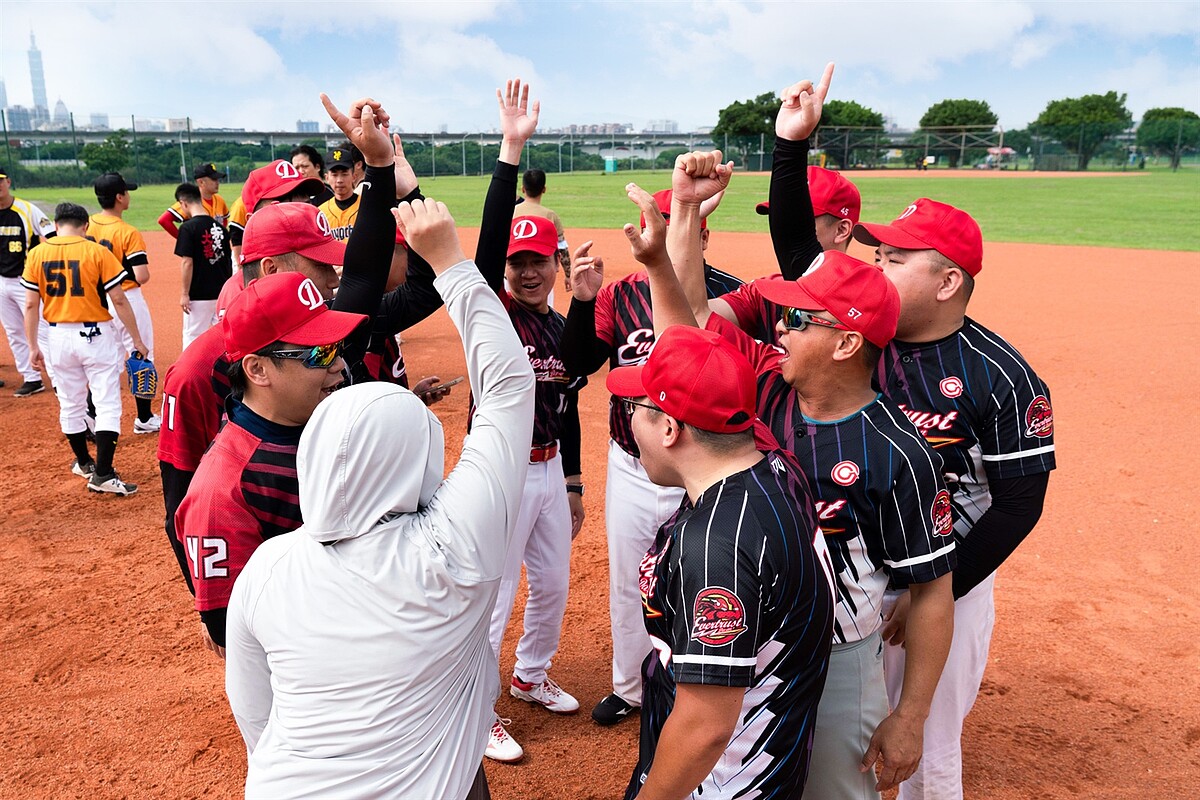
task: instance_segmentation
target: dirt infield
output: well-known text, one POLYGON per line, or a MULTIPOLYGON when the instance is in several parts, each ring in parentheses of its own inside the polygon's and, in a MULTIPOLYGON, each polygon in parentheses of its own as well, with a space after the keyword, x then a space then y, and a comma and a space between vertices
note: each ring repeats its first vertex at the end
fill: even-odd
MULTIPOLYGON (((1198 436, 1196 358, 1200 254, 989 244, 971 314, 1015 343, 1050 384, 1056 409, 1058 458, 1042 523, 998 575, 996 631, 984 687, 964 733, 966 795, 973 799, 1181 797, 1200 775, 1200 617, 1193 566, 1200 558, 1200 504, 1186 477, 1195 473, 1198 436)), ((200 647, 196 614, 164 536, 155 436, 132 436, 130 401, 116 463, 124 476, 143 487, 135 497, 89 496, 69 470, 70 451, 57 429, 57 405, 51 392, 20 401, 10 395, 18 379, 6 347, 0 347, 0 414, 6 446, 0 476, 10 491, 0 510, 7 547, 0 551, 0 637, 0 712, 3 716, 0 797, 240 798, 246 757, 224 695, 222 663, 200 647)), ((610 687, 603 507, 607 396, 598 378, 583 394, 587 523, 575 546, 565 633, 553 674, 585 707, 577 718, 557 718, 505 696, 498 705, 528 755, 520 766, 487 765, 496 798, 611 798, 620 796, 636 757, 636 722, 608 730, 593 725, 586 712, 610 687)), ((145 290, 155 314, 158 364, 167 366, 179 352, 178 274, 165 233, 149 233, 154 278, 145 290)), ((412 377, 463 375, 462 346, 443 312, 406 334, 404 350, 412 377)), ((708 260, 745 277, 769 272, 772 256, 766 235, 715 233, 708 260)), ((614 277, 633 267, 620 232, 570 231, 572 243, 594 235, 614 277)), ((466 391, 458 390, 436 409, 448 432, 448 463, 454 463, 465 421, 466 391)), ((502 669, 511 669, 516 617, 502 657, 502 669)), ((557 306, 565 312, 568 298, 559 289, 557 306)))

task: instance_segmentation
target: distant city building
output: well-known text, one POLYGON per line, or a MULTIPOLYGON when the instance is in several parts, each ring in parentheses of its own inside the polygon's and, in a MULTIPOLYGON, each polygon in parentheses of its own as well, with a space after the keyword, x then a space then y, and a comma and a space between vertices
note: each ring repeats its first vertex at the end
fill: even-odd
POLYGON ((301 133, 319 133, 319 122, 314 120, 297 120, 296 125, 296 132, 301 133))
POLYGON ((34 122, 32 109, 19 105, 15 105, 7 108, 5 114, 7 130, 12 131, 29 131, 34 129, 34 122))
POLYGON ((694 132, 699 134, 708 135, 713 131, 714 126, 698 126, 694 132))
POLYGON ((60 125, 65 126, 69 125, 70 121, 70 114, 62 99, 58 98, 52 116, 52 121, 56 126, 60 125))
POLYGON ((98 130, 106 130, 110 129, 109 116, 107 113, 98 113, 94 112, 90 114, 89 123, 89 127, 98 130))
POLYGON ((169 118, 166 122, 166 132, 183 132, 189 130, 189 120, 186 118, 169 118))
POLYGON ((164 124, 160 121, 151 119, 137 118, 134 123, 138 132, 165 132, 166 128, 164 124))
POLYGON ((676 120, 662 119, 660 120, 650 120, 643 132, 646 133, 654 133, 675 134, 679 132, 679 127, 676 120))
POLYGON ((606 135, 632 133, 632 125, 625 123, 604 123, 602 124, 580 125, 569 125, 565 130, 569 133, 579 135, 592 135, 601 134, 606 135))
POLYGON ((48 109, 48 103, 41 54, 36 45, 34 34, 30 32, 31 44, 28 56, 33 92, 34 108, 48 109))
POLYGON ((0 78, 0 109, 7 108, 8 104, 7 95, 5 86, 4 81, 0 78))

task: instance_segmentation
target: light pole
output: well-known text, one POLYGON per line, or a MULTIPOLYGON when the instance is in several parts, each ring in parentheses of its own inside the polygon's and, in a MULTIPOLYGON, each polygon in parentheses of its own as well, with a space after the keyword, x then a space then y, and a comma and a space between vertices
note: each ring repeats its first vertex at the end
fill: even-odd
POLYGON ((558 142, 558 173, 560 174, 563 172, 562 167, 562 145, 564 140, 561 137, 558 142))
POLYGON ((462 173, 465 178, 466 175, 466 151, 465 146, 466 140, 470 134, 468 133, 463 135, 461 142, 462 152, 462 173))
POLYGON ((432 179, 436 180, 436 136, 431 134, 431 159, 432 179))

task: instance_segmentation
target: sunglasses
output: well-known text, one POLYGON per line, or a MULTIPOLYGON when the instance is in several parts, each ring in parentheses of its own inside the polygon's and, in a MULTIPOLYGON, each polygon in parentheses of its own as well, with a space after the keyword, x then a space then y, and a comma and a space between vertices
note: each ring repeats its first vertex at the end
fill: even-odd
POLYGON ((627 398, 619 398, 628 416, 632 417, 635 412, 635 407, 641 407, 653 411, 659 411, 658 407, 648 404, 635 402, 634 400, 627 398))
POLYGON ((802 331, 809 325, 847 331, 852 329, 839 322, 827 320, 816 316, 810 312, 803 310, 784 306, 781 317, 784 327, 790 330, 802 331))
POLYGON ((279 350, 270 352, 269 357, 282 359, 297 360, 301 361, 305 367, 313 369, 328 369, 341 354, 342 341, 329 344, 315 346, 310 348, 293 350, 279 350))

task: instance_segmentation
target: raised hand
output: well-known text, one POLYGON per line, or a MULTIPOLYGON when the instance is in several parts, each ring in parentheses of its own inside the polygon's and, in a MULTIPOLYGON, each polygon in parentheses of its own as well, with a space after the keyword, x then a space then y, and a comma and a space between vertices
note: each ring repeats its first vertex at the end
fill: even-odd
POLYGON ((590 255, 590 249, 593 245, 593 241, 589 240, 576 248, 572 256, 571 273, 571 290, 574 298, 583 302, 589 302, 595 299, 603 283, 604 265, 602 257, 590 255))
POLYGON ((499 108, 500 125, 504 140, 518 140, 522 143, 526 142, 536 131, 540 110, 540 102, 534 101, 531 115, 529 111, 529 86, 523 84, 519 78, 507 81, 505 90, 496 89, 499 108))
POLYGON ((666 240, 667 224, 654 199, 651 195, 635 183, 631 183, 626 186, 628 198, 638 206, 645 221, 645 228, 640 230, 634 224, 626 224, 623 229, 628 240, 635 259, 649 270, 660 268, 671 269, 671 262, 667 253, 666 240))
POLYGON ((383 167, 393 163, 394 151, 388 132, 390 117, 378 102, 370 98, 362 98, 354 102, 346 115, 339 111, 326 94, 322 93, 320 98, 331 119, 352 143, 362 152, 366 164, 375 167, 383 167))
POLYGON ((782 103, 776 119, 776 136, 782 139, 796 141, 807 139, 820 121, 824 103, 834 70, 834 65, 831 61, 826 66, 820 82, 814 88, 810 80, 803 80, 788 87, 781 93, 782 103))
POLYGON ((400 135, 393 133, 391 136, 394 148, 393 161, 395 165, 395 172, 396 194, 397 199, 403 199, 418 187, 418 180, 412 167, 405 155, 400 135))
POLYGON ((454 220, 444 203, 428 199, 402 203, 392 212, 409 246, 424 258, 436 272, 440 273, 466 259, 458 238, 454 220))
POLYGON ((733 162, 722 163, 723 154, 719 149, 708 152, 699 151, 682 154, 677 157, 672 175, 672 185, 673 199, 685 204, 699 205, 723 192, 729 184, 733 169, 733 162))

